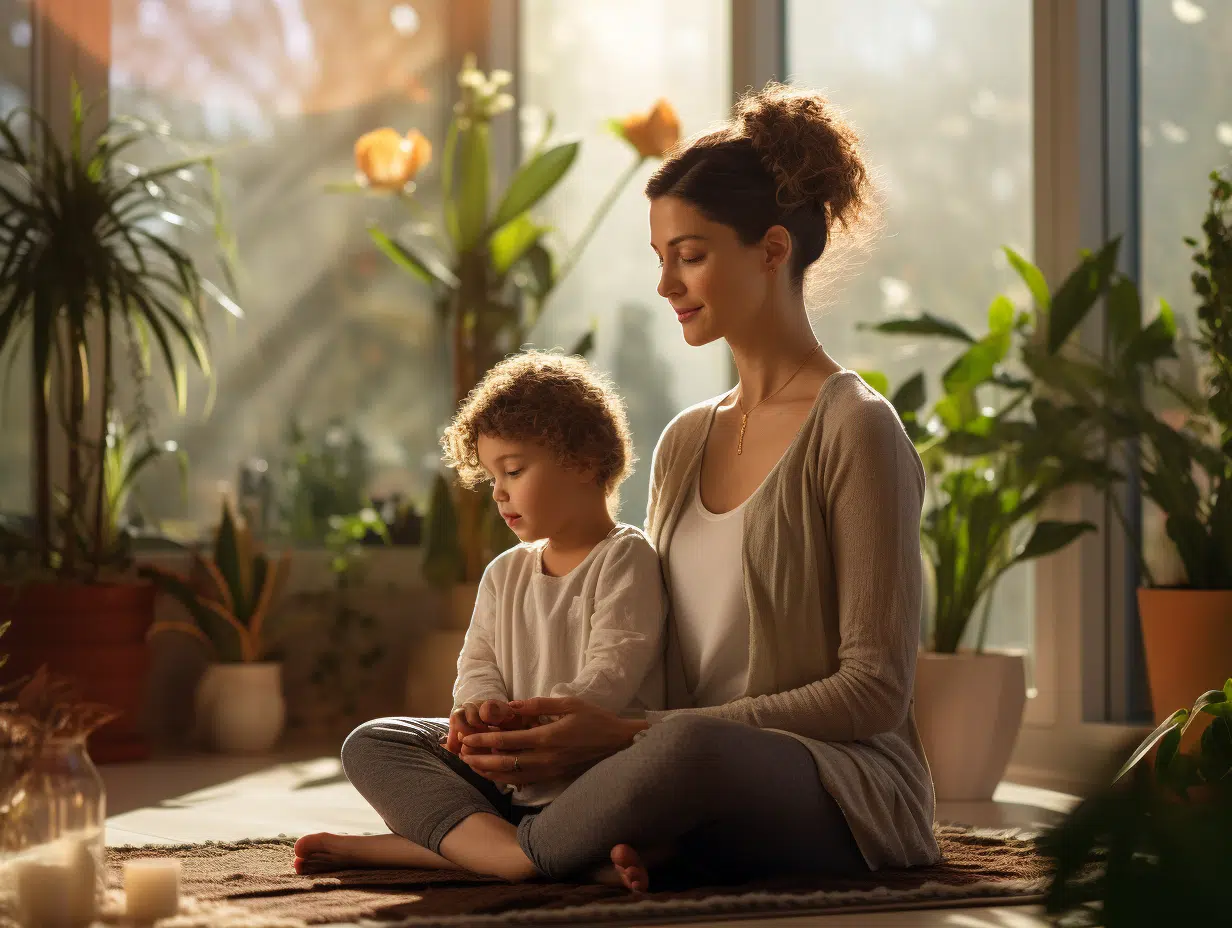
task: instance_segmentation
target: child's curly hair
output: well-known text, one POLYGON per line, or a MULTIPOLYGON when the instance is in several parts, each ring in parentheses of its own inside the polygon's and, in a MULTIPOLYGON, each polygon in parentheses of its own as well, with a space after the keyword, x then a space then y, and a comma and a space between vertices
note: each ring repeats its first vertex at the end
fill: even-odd
POLYGON ((472 489, 491 478, 478 457, 478 439, 481 434, 509 440, 535 441, 549 449, 561 465, 578 470, 594 468, 598 483, 609 498, 629 475, 635 460, 624 404, 612 385, 582 359, 533 349, 509 357, 493 367, 469 394, 441 439, 446 465, 456 469, 461 485, 472 489))

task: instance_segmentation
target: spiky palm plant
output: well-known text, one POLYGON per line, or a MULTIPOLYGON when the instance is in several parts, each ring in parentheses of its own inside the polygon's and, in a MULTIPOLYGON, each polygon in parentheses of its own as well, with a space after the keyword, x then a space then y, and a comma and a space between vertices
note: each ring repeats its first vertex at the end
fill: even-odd
POLYGON ((234 290, 220 206, 218 178, 210 156, 193 155, 147 170, 128 160, 141 144, 169 145, 167 128, 124 117, 109 118, 97 134, 90 132, 91 112, 74 86, 67 139, 60 136, 49 121, 25 108, 0 121, 0 349, 13 357, 28 344, 33 373, 34 463, 36 471, 34 547, 39 565, 64 577, 91 581, 116 558, 108 523, 106 427, 114 409, 116 365, 127 351, 141 388, 153 369, 151 354, 160 355, 181 411, 186 404, 186 359, 209 377, 205 313, 211 301, 239 317, 240 309, 221 288, 206 279, 177 237, 182 234, 207 235, 216 245, 227 290, 234 290), (66 465, 61 486, 52 479, 52 425, 64 432, 66 465))

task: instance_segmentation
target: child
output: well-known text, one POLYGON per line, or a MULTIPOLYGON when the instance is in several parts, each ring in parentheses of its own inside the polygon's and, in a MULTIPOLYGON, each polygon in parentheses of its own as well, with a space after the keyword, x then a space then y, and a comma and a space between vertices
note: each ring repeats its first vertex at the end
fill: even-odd
POLYGON ((462 869, 518 881, 535 876, 535 868, 516 841, 517 828, 568 786, 565 780, 506 791, 472 771, 458 755, 463 736, 493 727, 522 725, 507 703, 536 696, 579 696, 615 711, 662 708, 665 698, 661 659, 666 603, 658 556, 640 530, 613 521, 608 506, 633 461, 622 401, 582 360, 531 351, 500 362, 471 393, 443 437, 446 460, 468 487, 489 482, 496 505, 520 543, 495 559, 484 574, 460 659, 449 726, 432 719, 386 718, 366 723, 349 736, 342 750, 344 773, 391 829, 388 835, 311 834, 295 843, 295 870, 304 873, 358 866, 462 869), (401 788, 388 789, 391 775, 401 788))
MULTIPOLYGON (((444 435, 445 459, 467 487, 489 482, 499 512, 521 543, 496 558, 485 571, 459 662, 446 747, 455 754, 467 734, 521 723, 507 702, 537 696, 578 696, 614 711, 661 708, 664 699, 661 661, 665 600, 657 554, 639 528, 613 522, 607 504, 629 472, 632 454, 622 403, 582 360, 534 351, 511 357, 491 370, 469 397, 444 435)), ((520 810, 546 805, 569 784, 565 781, 516 788, 511 800, 520 810)))

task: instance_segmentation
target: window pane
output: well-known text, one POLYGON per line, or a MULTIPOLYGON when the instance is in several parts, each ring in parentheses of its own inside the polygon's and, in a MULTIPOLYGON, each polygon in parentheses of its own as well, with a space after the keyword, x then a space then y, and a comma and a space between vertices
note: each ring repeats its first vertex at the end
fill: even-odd
MULTIPOLYGON (((629 168, 633 152, 604 127, 607 119, 650 108, 658 97, 668 97, 678 110, 685 134, 699 131, 728 114, 730 99, 728 4, 705 0, 587 0, 523 0, 521 5, 523 147, 528 149, 537 141, 547 112, 555 113, 557 132, 582 139, 581 157, 543 212, 565 242, 574 242, 618 176, 629 168)), ((676 411, 732 386, 730 355, 721 344, 692 349, 684 342, 674 315, 657 293, 657 264, 649 244, 647 204, 640 190, 654 167, 648 164, 632 178, 576 268, 554 296, 535 344, 572 348, 594 320, 598 327, 592 362, 612 375, 627 403, 639 464, 622 491, 621 519, 639 526, 644 522, 651 454, 660 432, 676 411)))
MULTIPOLYGON (((0 435, 0 513, 28 513, 31 508, 31 457, 32 437, 29 351, 17 344, 0 356, 0 435)), ((30 88, 32 29, 30 3, 25 0, 0 0, 0 119, 8 117, 16 107, 27 105, 30 88)))
MULTIPOLYGON (((1159 299, 1166 299, 1175 312, 1181 336, 1194 336, 1197 300, 1190 281, 1193 249, 1182 241, 1187 235, 1202 240, 1201 227, 1209 196, 1208 174, 1215 168, 1227 168, 1232 159, 1232 69, 1229 65, 1229 48, 1232 41, 1232 4, 1216 0, 1143 0, 1138 5, 1140 20, 1141 257, 1144 311, 1152 315, 1159 299)), ((1166 532, 1163 515, 1157 507, 1149 503, 1143 507, 1144 550, 1154 579, 1160 583, 1181 582, 1184 577, 1183 566, 1166 532)), ((1180 374, 1187 380, 1195 376, 1191 355, 1183 353, 1180 374)))
MULTIPOLYGON (((816 294, 824 309, 817 326, 823 344, 848 368, 882 370, 895 385, 921 368, 927 373, 931 397, 937 397, 937 377, 954 354, 941 345, 908 341, 856 330, 857 323, 926 310, 955 319, 974 331, 986 330, 987 307, 994 296, 1007 291, 1023 306, 1028 296, 1000 252, 1005 243, 1029 255, 1032 232, 1030 55, 1031 5, 1027 0, 881 0, 872 4, 837 0, 790 0, 788 7, 788 70, 794 82, 824 90, 847 114, 861 134, 884 197, 884 232, 838 291, 816 294)), ((1028 567, 1003 578, 994 602, 988 646, 1030 649, 1033 608, 1033 576, 1028 567)))
MULTIPOLYGON (((434 312, 424 288, 375 251, 365 231, 369 220, 395 230, 408 212, 390 199, 328 193, 325 185, 354 177, 353 144, 358 135, 377 127, 420 128, 440 151, 454 81, 445 60, 445 0, 334 2, 298 0, 113 0, 111 110, 166 121, 178 138, 221 152, 219 163, 239 260, 238 300, 247 316, 233 325, 218 311, 210 334, 218 387, 212 410, 205 415, 209 390, 200 375, 191 379, 189 415, 178 418, 163 401, 166 379, 158 370, 148 392, 158 400, 157 438, 177 440, 192 461, 187 497, 183 498, 175 465, 163 461, 143 484, 143 509, 171 534, 193 534, 216 516, 220 485, 236 488, 241 467, 252 459, 268 460, 275 491, 285 499, 290 491, 280 465, 292 455, 288 435, 293 419, 315 448, 333 441, 338 459, 352 453, 350 428, 358 430, 359 453, 348 478, 301 471, 317 500, 335 498, 334 511, 350 509, 361 490, 380 497, 396 492, 422 499, 439 459, 436 430, 449 411, 434 312)), ((439 204, 436 164, 421 176, 417 193, 426 215, 435 215, 439 204)), ((196 256, 208 255, 207 242, 183 240, 196 256)))

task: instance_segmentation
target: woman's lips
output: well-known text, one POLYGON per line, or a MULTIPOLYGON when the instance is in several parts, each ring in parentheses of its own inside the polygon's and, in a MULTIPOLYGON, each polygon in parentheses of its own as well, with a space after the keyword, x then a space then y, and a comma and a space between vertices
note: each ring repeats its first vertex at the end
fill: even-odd
POLYGON ((700 312, 701 307, 693 307, 695 308, 681 310, 677 308, 676 312, 679 322, 684 323, 690 320, 700 312))

